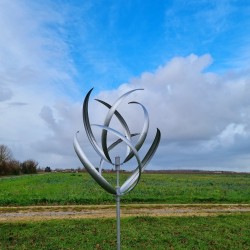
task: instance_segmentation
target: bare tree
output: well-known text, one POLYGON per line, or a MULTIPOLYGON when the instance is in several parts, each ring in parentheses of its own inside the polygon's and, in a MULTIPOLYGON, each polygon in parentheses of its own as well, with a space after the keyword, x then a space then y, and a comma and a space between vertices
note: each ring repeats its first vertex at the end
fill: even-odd
POLYGON ((0 163, 7 162, 11 160, 12 160, 12 153, 10 149, 5 145, 0 145, 0 163))
POLYGON ((35 161, 31 159, 29 160, 27 160, 20 164, 22 173, 25 174, 32 174, 37 173, 37 169, 38 163, 35 161))

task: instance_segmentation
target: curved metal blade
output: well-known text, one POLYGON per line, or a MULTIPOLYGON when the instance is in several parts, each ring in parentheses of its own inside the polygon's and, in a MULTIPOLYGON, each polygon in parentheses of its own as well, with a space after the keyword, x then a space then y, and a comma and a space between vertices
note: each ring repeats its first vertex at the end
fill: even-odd
MULTIPOLYGON (((128 184, 127 181, 123 184, 120 190, 121 190, 125 183, 127 183, 126 185, 127 189, 129 189, 133 184, 133 188, 137 185, 140 179, 142 170, 142 166, 139 155, 138 154, 136 149, 135 148, 127 138, 122 135, 122 134, 115 130, 111 128, 104 126, 96 124, 91 125, 94 126, 99 127, 108 131, 114 134, 125 142, 130 148, 133 152, 135 156, 138 163, 136 175, 136 180, 135 178, 135 174, 133 174, 133 182, 128 184)), ((123 192, 121 192, 121 195, 123 195, 123 192)))
MULTIPOLYGON (((128 139, 132 138, 131 137, 131 133, 128 126, 126 122, 120 113, 119 113, 116 109, 114 113, 116 117, 117 117, 125 131, 125 134, 128 139)), ((101 103, 105 106, 110 109, 112 106, 109 104, 101 100, 97 99, 94 99, 97 101, 101 103)), ((128 146, 127 152, 129 152, 130 151, 128 146)), ((107 153, 109 156, 109 149, 107 153)))
POLYGON ((85 168, 88 172, 99 185, 108 192, 115 195, 116 193, 116 189, 108 182, 100 175, 96 169, 88 159, 82 150, 79 144, 77 139, 77 135, 76 134, 74 140, 73 144, 75 151, 78 157, 82 163, 85 168))
POLYGON ((153 142, 147 152, 142 161, 140 159, 138 153, 146 139, 149 127, 149 117, 146 108, 138 102, 131 102, 128 104, 139 104, 142 108, 144 112, 144 122, 141 134, 131 134, 128 125, 120 113, 116 110, 125 97, 135 91, 144 89, 136 89, 129 91, 118 98, 112 106, 106 102, 96 99, 99 102, 109 108, 109 110, 105 118, 104 125, 90 124, 88 110, 88 106, 90 95, 93 89, 93 87, 87 94, 83 103, 83 122, 87 136, 90 142, 95 150, 101 158, 100 165, 100 174, 86 156, 82 150, 77 139, 77 133, 75 136, 73 144, 75 151, 83 165, 89 173, 100 186, 108 192, 117 196, 117 191, 101 174, 103 162, 106 161, 113 164, 110 158, 109 153, 115 146, 124 141, 128 150, 125 159, 123 163, 128 161, 133 157, 135 157, 137 162, 137 167, 128 179, 123 184, 120 188, 120 192, 119 195, 123 195, 134 189, 140 180, 141 174, 145 169, 147 165, 155 153, 159 145, 161 137, 161 133, 158 128, 153 142), (114 114, 117 117, 125 132, 125 136, 119 132, 109 127, 109 124, 114 114), (98 144, 92 131, 91 126, 95 126, 102 129, 101 140, 101 148, 98 144), (107 148, 107 134, 109 131, 119 138, 107 148), (136 135, 140 135, 138 140, 135 146, 132 144, 130 138, 136 135))
MULTIPOLYGON (((131 102, 128 104, 137 104, 141 106, 143 110, 144 114, 144 121, 143 128, 137 143, 136 143, 135 147, 137 151, 139 151, 143 144, 146 138, 148 132, 149 126, 149 117, 148 113, 146 109, 141 103, 137 102, 131 102)), ((131 159, 134 156, 132 152, 131 151, 124 161, 124 163, 131 159)))
POLYGON ((161 133, 159 129, 157 127, 157 130, 156 135, 152 144, 142 161, 143 166, 143 170, 144 170, 146 166, 149 162, 155 153, 159 145, 161 137, 161 133))
MULTIPOLYGON (((119 98, 117 100, 112 106, 109 111, 106 117, 103 125, 106 127, 108 127, 112 117, 115 111, 120 104, 126 96, 127 96, 133 92, 139 90, 144 90, 142 89, 134 89, 124 94, 119 98)), ((105 155, 108 160, 111 161, 111 160, 108 154, 107 147, 107 130, 104 129, 102 132, 102 137, 101 135, 102 141, 102 148, 105 155)))
MULTIPOLYGON (((108 151, 112 150, 115 146, 124 141, 121 139, 119 139, 113 143, 108 147, 108 151)), ((101 159, 99 167, 99 173, 103 172, 102 171, 102 168, 104 161, 105 160, 101 159)), ((139 135, 139 133, 134 133, 136 134, 131 134, 131 138, 132 137, 139 135)))
POLYGON ((83 115, 83 122, 87 136, 90 142, 95 150, 100 156, 102 158, 106 161, 110 163, 112 163, 109 157, 108 159, 101 149, 96 141, 96 140, 93 134, 89 120, 88 107, 89 98, 91 93, 93 89, 93 87, 87 94, 84 100, 83 105, 83 111, 82 109, 83 115))
MULTIPOLYGON (((142 167, 141 172, 142 172, 145 170, 146 166, 155 153, 160 141, 161 135, 160 131, 157 127, 157 131, 153 142, 151 146, 143 159, 141 163, 142 167)), ((132 190, 136 186, 138 182, 137 181, 138 175, 141 174, 139 168, 138 170, 138 166, 133 173, 124 183, 121 187, 120 190, 122 194, 125 194, 132 190)))

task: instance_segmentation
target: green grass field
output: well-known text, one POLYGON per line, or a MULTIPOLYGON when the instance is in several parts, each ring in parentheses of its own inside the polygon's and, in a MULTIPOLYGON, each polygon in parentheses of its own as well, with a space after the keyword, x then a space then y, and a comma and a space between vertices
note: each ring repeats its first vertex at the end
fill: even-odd
MULTIPOLYGON (((147 249, 151 250, 182 249, 211 249, 228 250, 232 249, 237 250, 247 250, 250 246, 250 213, 245 214, 240 214, 211 217, 174 217, 170 218, 164 217, 135 217, 125 218, 121 220, 121 249, 147 249)), ((86 219, 82 220, 55 220, 40 222, 36 222, 0 223, 0 250, 10 249, 21 250, 61 249, 80 250, 84 249, 88 250, 95 249, 116 249, 116 224, 114 219, 86 219)))
MULTIPOLYGON (((122 198, 122 203, 163 203, 167 204, 202 203, 250 203, 250 174, 143 174, 140 182, 136 188, 130 193, 122 198)), ((80 204, 114 204, 114 197, 106 192, 86 173, 82 174, 70 173, 48 173, 50 174, 27 175, 16 177, 0 178, 0 206, 23 205, 80 204)), ((115 184, 115 174, 106 174, 105 177, 115 184)), ((122 173, 121 178, 124 179, 128 176, 122 173)))
MULTIPOLYGON (((234 249, 250 249, 250 212, 203 217, 148 217, 142 216, 125 218, 121 218, 121 249, 154 249, 158 250, 173 249, 223 249, 227 250, 234 249)), ((191 204, 198 203, 250 203, 250 175, 244 174, 144 174, 138 186, 130 193, 122 198, 122 203, 161 203, 170 204, 187 203, 191 204)), ((116 249, 116 219, 62 219, 54 220, 26 222, 0 222, 0 249, 30 250, 51 249, 71 250, 84 249, 116 249)), ((114 197, 103 191, 92 179, 88 174, 62 173, 48 173, 50 174, 27 175, 15 177, 0 178, 0 206, 48 205, 59 204, 115 204, 114 197)), ((115 183, 115 174, 105 174, 106 178, 115 183)), ((122 173, 121 178, 125 179, 128 175, 122 173)))

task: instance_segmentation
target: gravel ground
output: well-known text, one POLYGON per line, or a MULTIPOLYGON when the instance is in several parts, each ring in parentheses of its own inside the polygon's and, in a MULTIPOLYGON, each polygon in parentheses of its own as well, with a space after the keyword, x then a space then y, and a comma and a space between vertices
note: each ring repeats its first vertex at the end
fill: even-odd
MULTIPOLYGON (((112 218, 116 216, 116 209, 115 205, 100 205, 84 206, 78 205, 74 206, 70 205, 71 206, 38 206, 16 207, 0 207, 0 222, 30 221, 57 219, 84 218, 112 218)), ((183 204, 177 205, 155 204, 140 204, 136 205, 121 205, 121 217, 136 216, 214 216, 220 214, 241 213, 250 212, 250 204, 183 204)))

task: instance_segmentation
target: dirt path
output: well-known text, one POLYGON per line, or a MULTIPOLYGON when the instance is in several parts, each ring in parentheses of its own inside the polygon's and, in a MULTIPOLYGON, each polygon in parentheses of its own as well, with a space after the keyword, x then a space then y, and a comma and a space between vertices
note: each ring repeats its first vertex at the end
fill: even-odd
MULTIPOLYGON (((94 205, 88 206, 76 205, 74 206, 38 206, 16 207, 0 207, 0 222, 31 221, 43 220, 58 219, 83 218, 111 218, 116 216, 116 210, 115 205, 94 205)), ((140 204, 136 205, 121 205, 121 217, 136 216, 212 216, 220 214, 241 213, 250 212, 250 204, 180 204, 176 205, 156 204, 140 204)))

